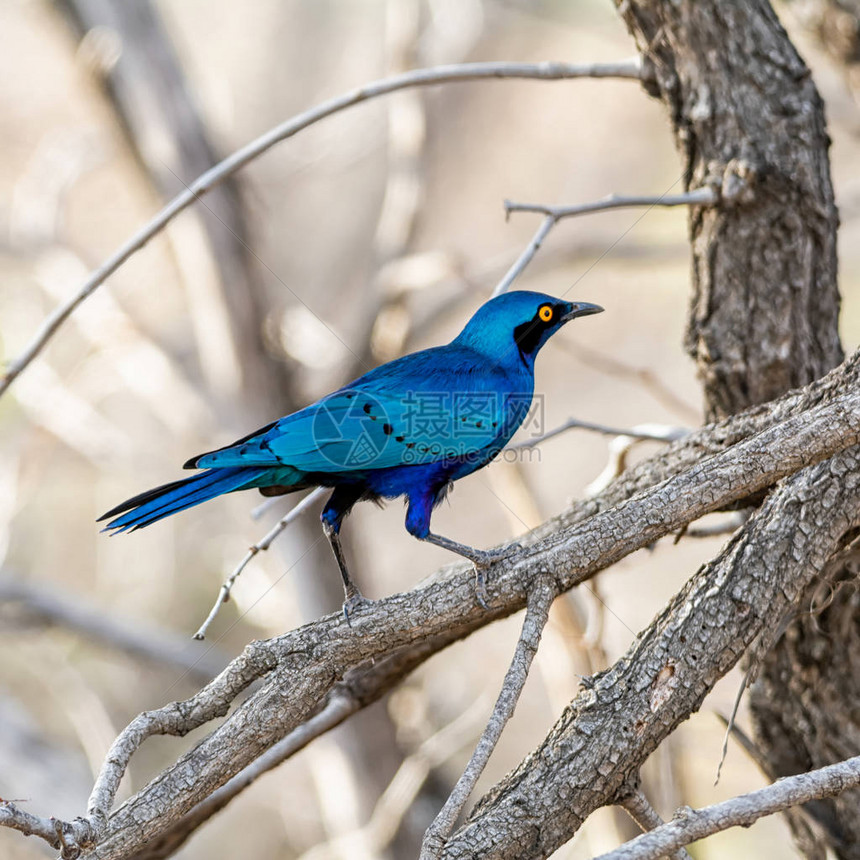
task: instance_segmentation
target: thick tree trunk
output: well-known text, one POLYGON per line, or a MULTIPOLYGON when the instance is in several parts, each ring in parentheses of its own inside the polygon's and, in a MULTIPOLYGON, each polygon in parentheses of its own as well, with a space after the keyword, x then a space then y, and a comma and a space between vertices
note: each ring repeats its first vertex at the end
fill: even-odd
MULTIPOLYGON (((700 371, 709 416, 724 415, 760 402, 828 371, 842 356, 837 331, 836 236, 838 221, 829 171, 827 134, 822 103, 808 72, 766 0, 750 0, 742 4, 703 1, 625 0, 618 8, 655 73, 654 91, 668 106, 689 185, 718 181, 728 199, 721 207, 691 212, 690 233, 693 255, 693 296, 685 342, 700 371)), ((845 759, 860 749, 860 617, 857 610, 856 557, 834 559, 829 568, 828 607, 820 613, 809 613, 816 582, 797 604, 795 620, 765 658, 751 698, 757 737, 769 775, 776 778, 845 759)), ((809 857, 821 857, 827 844, 842 858, 860 858, 860 813, 857 791, 811 805, 805 811, 822 827, 810 828, 802 815, 790 818, 799 844, 809 857)))
POLYGON ((836 233, 838 221, 829 171, 827 135, 822 102, 802 60, 797 54, 766 0, 733 3, 651 0, 619 3, 619 10, 655 74, 652 89, 668 106, 688 186, 717 182, 724 192, 723 206, 692 211, 690 221, 694 289, 686 336, 687 349, 696 361, 703 382, 709 418, 719 417, 767 400, 823 374, 842 359, 837 332, 839 297, 836 282, 836 233))

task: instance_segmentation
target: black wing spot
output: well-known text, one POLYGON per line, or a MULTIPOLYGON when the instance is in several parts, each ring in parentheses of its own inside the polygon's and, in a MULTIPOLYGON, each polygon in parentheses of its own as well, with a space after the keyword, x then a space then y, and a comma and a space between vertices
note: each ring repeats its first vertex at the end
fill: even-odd
POLYGON ((370 403, 365 403, 363 407, 363 411, 367 414, 370 415, 370 413, 372 409, 372 404, 370 403))
POLYGON ((478 428, 481 428, 482 426, 482 421, 477 421, 475 426, 478 428))
POLYGON ((393 431, 393 428, 391 424, 387 423, 386 422, 383 426, 383 431, 385 435, 391 435, 393 431))
POLYGON ((496 428, 498 426, 498 422, 493 422, 492 425, 493 428, 496 428))
POLYGON ((401 435, 396 437, 396 441, 400 443, 404 442, 405 437, 401 435))
POLYGON ((408 442, 406 447, 410 449, 415 447, 415 443, 414 442, 410 442, 409 444, 408 442))
POLYGON ((262 439, 259 444, 261 449, 267 451, 278 463, 282 463, 281 457, 275 453, 267 439, 262 439))

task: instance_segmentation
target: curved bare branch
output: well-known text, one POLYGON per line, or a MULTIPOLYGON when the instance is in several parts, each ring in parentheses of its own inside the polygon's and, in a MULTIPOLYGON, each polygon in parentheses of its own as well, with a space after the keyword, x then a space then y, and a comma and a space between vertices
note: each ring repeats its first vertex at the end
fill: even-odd
POLYGON ((527 63, 495 62, 450 65, 414 70, 367 84, 324 102, 278 125, 235 152, 207 171, 190 184, 89 276, 76 293, 51 313, 27 347, 8 367, 0 379, 0 397, 43 349, 69 316, 112 274, 156 235, 177 215, 219 184, 275 145, 325 118, 362 102, 406 88, 478 80, 512 78, 543 80, 560 80, 576 78, 616 78, 642 80, 642 72, 638 57, 613 63, 575 64, 557 62, 527 63))

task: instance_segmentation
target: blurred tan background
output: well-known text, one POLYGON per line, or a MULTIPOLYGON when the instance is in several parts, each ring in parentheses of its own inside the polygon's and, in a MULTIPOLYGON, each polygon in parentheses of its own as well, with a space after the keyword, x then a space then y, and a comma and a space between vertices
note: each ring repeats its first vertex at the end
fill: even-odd
MULTIPOLYGON (((313 510, 246 569, 204 644, 190 641, 225 578, 244 554, 297 499, 288 496, 252 520, 261 497, 247 493, 217 500, 130 536, 100 535, 95 517, 131 494, 180 476, 180 463, 313 400, 374 364, 451 338, 488 294, 538 226, 538 215, 503 216, 502 199, 572 205, 611 193, 648 194, 682 191, 667 118, 633 81, 457 83, 376 100, 330 118, 269 152, 151 242, 86 303, 0 402, 0 797, 20 799, 37 815, 82 815, 94 774, 115 734, 140 711, 187 695, 245 644, 340 608, 340 581, 313 510), (149 660, 122 648, 104 619, 165 653, 149 660), (59 606, 86 616, 59 625, 46 623, 59 606)), ((608 1, 526 2, 495 0, 400 0, 113 3, 108 0, 5 0, 0 6, 0 355, 17 356, 48 312, 173 195, 211 163, 291 115, 363 82, 415 66, 479 60, 607 61, 629 57, 634 48, 608 1)), ((408 857, 471 752, 515 646, 519 617, 494 625, 429 662, 398 691, 259 781, 180 849, 181 858, 408 857), (401 787, 376 803, 399 767, 401 787), (403 785, 410 774, 419 788, 414 803, 403 785)), ((681 343, 689 284, 685 212, 627 210, 571 220, 559 225, 517 286, 600 303, 608 312, 568 327, 544 350, 536 373, 548 430, 571 416, 624 428, 645 422, 690 427, 701 421, 697 383, 681 343)), ((479 787, 485 790, 536 745, 585 676, 614 661, 692 571, 715 553, 725 537, 663 542, 624 561, 579 593, 560 598, 520 705, 479 787)), ((607 464, 609 438, 575 430, 463 481, 433 520, 440 533, 484 547, 521 533, 585 493, 607 464)), ((723 732, 741 676, 734 672, 648 764, 645 789, 663 816, 681 804, 702 805, 757 787, 765 781, 744 751, 732 741, 719 785, 713 786, 723 732)), ((843 221, 840 243, 844 347, 854 350, 860 338, 860 113, 849 82, 816 47, 790 11, 779 7, 828 104, 834 177, 843 221)), ((347 552, 366 593, 373 598, 409 588, 453 557, 408 537, 400 504, 359 507, 346 524, 347 552)), ((796 857, 782 821, 774 817, 692 848, 695 857, 796 857)), ((602 809, 557 857, 586 859, 635 832, 623 815, 602 809)), ((136 758, 122 795, 135 791, 195 740, 150 740, 136 758)), ((18 860, 51 855, 40 843, 0 829, 0 857, 18 860)))

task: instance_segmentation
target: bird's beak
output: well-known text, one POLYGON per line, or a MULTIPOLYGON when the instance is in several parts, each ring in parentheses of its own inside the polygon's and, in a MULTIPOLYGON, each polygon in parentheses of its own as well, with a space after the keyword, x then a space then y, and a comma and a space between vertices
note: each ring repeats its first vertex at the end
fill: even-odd
POLYGON ((605 310, 599 305, 583 302, 577 303, 571 303, 571 310, 562 317, 561 321, 565 323, 577 317, 590 315, 600 313, 605 310))

